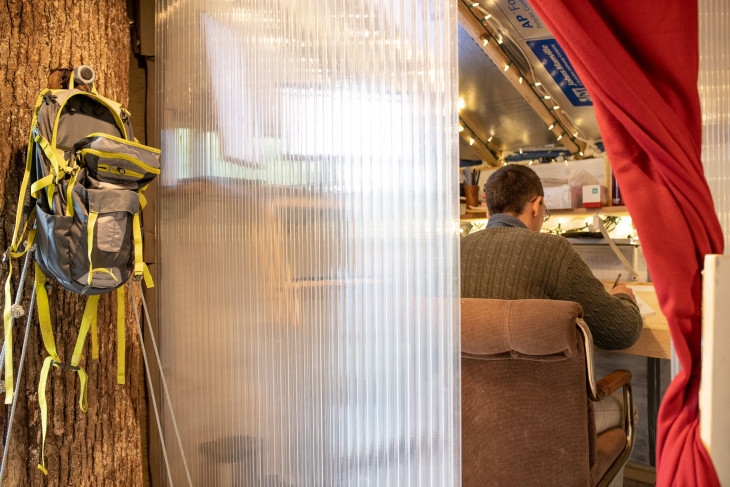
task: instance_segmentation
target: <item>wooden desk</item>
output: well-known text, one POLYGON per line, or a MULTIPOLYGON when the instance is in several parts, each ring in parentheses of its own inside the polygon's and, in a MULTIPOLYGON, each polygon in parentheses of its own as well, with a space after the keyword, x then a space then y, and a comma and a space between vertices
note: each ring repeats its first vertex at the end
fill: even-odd
MULTIPOLYGON (((628 349, 619 352, 649 357, 667 359, 671 359, 671 337, 666 318, 661 311, 656 294, 651 283, 625 283, 629 288, 633 288, 635 295, 639 297, 656 312, 654 315, 643 317, 644 325, 642 333, 638 340, 633 346, 628 349), (645 290, 650 286, 653 290, 645 290)), ((613 283, 604 283, 608 289, 613 283)))

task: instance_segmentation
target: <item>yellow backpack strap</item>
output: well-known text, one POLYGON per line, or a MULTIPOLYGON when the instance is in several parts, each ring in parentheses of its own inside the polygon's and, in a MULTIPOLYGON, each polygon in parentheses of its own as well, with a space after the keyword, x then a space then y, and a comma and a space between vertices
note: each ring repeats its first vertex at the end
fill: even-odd
MULTIPOLYGON (((10 248, 14 251, 17 251, 18 246, 23 237, 19 238, 18 231, 20 230, 23 213, 24 201, 28 188, 32 163, 32 159, 34 138, 34 134, 37 124, 37 119, 38 113, 43 102, 43 96, 51 91, 47 89, 41 92, 37 99, 33 114, 26 157, 26 164, 20 190, 18 203, 14 230, 10 248)), ((23 228, 27 228, 27 220, 23 228)))
POLYGON ((3 311, 4 327, 4 339, 5 355, 4 359, 5 379, 5 390, 6 388, 5 404, 12 404, 14 392, 13 360, 12 353, 13 349, 12 332, 12 319, 11 310, 12 302, 11 289, 12 267, 12 262, 10 262, 9 269, 4 291, 4 307, 3 311))
POLYGON ((37 468, 46 474, 44 451, 47 426, 48 410, 46 396, 46 388, 50 366, 60 367, 71 370, 76 371, 80 380, 79 408, 86 413, 88 408, 87 391, 87 375, 84 369, 79 366, 82 357, 83 347, 92 323, 96 321, 99 296, 95 295, 88 298, 77 340, 70 365, 64 364, 58 355, 52 330, 49 305, 47 293, 45 288, 46 278, 36 263, 36 287, 38 310, 42 339, 49 356, 45 359, 41 370, 38 393, 39 406, 41 414, 42 436, 42 443, 41 462, 37 468))
POLYGON ((47 429, 47 412, 46 385, 51 364, 54 362, 60 363, 61 361, 57 353, 55 342, 52 331, 48 298, 46 288, 46 278, 36 262, 35 267, 35 281, 37 300, 38 315, 43 343, 49 356, 45 358, 41 371, 39 382, 38 395, 39 408, 41 413, 42 441, 41 463, 37 466, 44 474, 48 474, 45 468, 44 446, 47 429))
POLYGON ((90 211, 88 216, 87 231, 87 244, 89 265, 88 284, 92 286, 93 274, 97 272, 103 272, 109 274, 116 282, 119 279, 109 269, 103 268, 94 268, 92 260, 93 240, 94 231, 98 216, 98 212, 90 211))
POLYGON ((147 265, 143 260, 143 252, 142 237, 139 212, 133 216, 133 229, 135 252, 135 264, 134 275, 138 278, 143 275, 145 283, 147 288, 152 288, 154 285, 152 278, 147 265))
POLYGON ((13 364, 12 349, 13 345, 12 338, 12 296, 11 292, 12 270, 12 259, 21 257, 31 248, 37 231, 33 228, 28 234, 24 249, 20 252, 16 252, 8 251, 9 259, 9 270, 4 289, 4 304, 3 313, 5 357, 4 366, 5 370, 6 392, 5 403, 11 405, 14 393, 14 383, 13 364))
POLYGON ((126 339, 125 334, 125 295, 124 286, 117 288, 117 384, 125 384, 125 343, 126 339))

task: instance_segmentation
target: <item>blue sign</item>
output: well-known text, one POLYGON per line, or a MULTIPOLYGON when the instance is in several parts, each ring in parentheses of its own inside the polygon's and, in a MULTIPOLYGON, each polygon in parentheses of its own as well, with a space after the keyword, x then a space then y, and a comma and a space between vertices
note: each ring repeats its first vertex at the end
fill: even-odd
POLYGON ((496 0, 497 5, 507 19, 522 38, 527 40, 551 38, 553 36, 537 14, 532 8, 527 0, 496 0))
POLYGON ((565 53, 555 39, 543 39, 545 40, 528 41, 527 44, 561 89, 571 103, 575 106, 589 106, 593 105, 589 95, 586 89, 568 59, 565 53))

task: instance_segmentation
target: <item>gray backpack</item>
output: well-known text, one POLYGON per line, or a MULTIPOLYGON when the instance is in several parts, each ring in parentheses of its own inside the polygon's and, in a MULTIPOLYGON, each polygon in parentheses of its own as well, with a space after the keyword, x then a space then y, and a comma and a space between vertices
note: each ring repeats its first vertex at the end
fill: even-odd
MULTIPOLYGON (((142 256, 142 234, 139 215, 146 202, 143 192, 160 171, 160 150, 138 143, 133 136, 129 113, 119 103, 98 95, 94 85, 95 74, 89 67, 83 66, 72 73, 68 89, 42 91, 36 102, 12 242, 6 256, 17 259, 31 249, 35 250, 35 279, 39 318, 44 344, 49 354, 42 368, 39 392, 43 434, 45 441, 47 409, 45 401, 45 387, 50 365, 78 372, 81 383, 80 408, 86 412, 86 373, 80 365, 85 340, 90 328, 92 333, 92 358, 98 358, 98 343, 96 337, 96 311, 99 295, 117 289, 117 299, 122 312, 118 314, 118 383, 124 383, 124 284, 131 277, 143 278, 149 288, 153 285, 142 256), (58 356, 53 338, 46 287, 46 277, 54 279, 69 291, 89 296, 73 356, 68 364, 58 356)), ((10 273, 6 285, 4 318, 6 345, 5 363, 6 403, 11 403, 13 396, 12 348, 11 330, 10 273)), ((46 473, 42 452, 39 468, 46 473)))

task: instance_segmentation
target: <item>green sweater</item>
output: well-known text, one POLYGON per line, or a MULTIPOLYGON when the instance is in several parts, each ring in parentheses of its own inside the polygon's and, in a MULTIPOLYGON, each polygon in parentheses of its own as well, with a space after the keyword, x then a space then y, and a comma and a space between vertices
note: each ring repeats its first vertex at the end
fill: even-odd
POLYGON ((638 307, 627 294, 611 295, 594 276, 590 269, 568 241, 560 236, 535 232, 521 228, 488 228, 464 237, 461 241, 461 296, 467 298, 520 299, 554 299, 578 302, 583 308, 584 318, 592 333, 594 342, 597 347, 608 350, 628 348, 635 343, 641 333, 643 324, 638 307))

